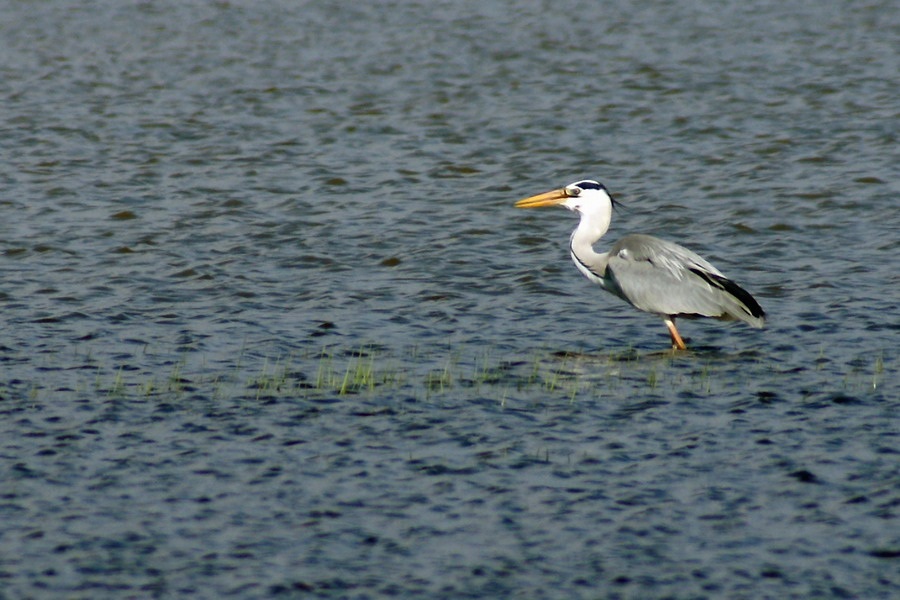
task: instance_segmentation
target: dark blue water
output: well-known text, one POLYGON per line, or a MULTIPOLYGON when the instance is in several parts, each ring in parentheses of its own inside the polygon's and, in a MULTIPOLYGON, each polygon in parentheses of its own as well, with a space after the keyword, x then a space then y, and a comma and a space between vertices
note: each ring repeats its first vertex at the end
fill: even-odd
POLYGON ((898 151, 900 10, 891 2, 782 3, 592 2, 371 3, 340 7, 317 3, 97 2, 68 4, 16 2, 0 7, 0 125, 0 259, 3 338, 0 347, 0 598, 204 597, 441 598, 892 598, 900 595, 899 277, 898 151), (624 204, 600 249, 629 231, 656 234, 696 249, 755 295, 771 317, 765 330, 711 322, 683 322, 690 352, 672 356, 661 320, 639 313, 581 278, 567 257, 567 236, 577 221, 563 210, 516 211, 515 200, 586 177, 602 180, 624 204))

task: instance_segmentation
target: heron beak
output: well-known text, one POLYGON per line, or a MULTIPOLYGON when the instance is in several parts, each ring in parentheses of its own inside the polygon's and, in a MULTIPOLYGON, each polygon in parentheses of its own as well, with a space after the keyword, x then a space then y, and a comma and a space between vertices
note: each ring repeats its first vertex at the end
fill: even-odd
POLYGON ((564 188, 547 192, 526 198, 516 202, 515 207, 520 208, 532 208, 556 205, 563 203, 568 197, 564 188))

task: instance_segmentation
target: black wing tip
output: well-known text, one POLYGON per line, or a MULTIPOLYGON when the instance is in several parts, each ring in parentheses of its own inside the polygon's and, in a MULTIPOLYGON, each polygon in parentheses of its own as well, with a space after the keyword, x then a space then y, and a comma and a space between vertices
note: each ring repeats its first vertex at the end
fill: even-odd
POLYGON ((690 269, 690 271, 697 275, 715 287, 721 289, 734 297, 741 302, 750 316, 764 321, 766 317, 766 313, 751 294, 734 282, 724 277, 716 275, 697 269, 690 269))

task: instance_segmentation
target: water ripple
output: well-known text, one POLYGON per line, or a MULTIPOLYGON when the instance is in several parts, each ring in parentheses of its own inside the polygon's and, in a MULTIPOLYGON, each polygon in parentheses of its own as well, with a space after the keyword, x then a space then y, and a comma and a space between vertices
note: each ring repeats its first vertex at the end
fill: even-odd
POLYGON ((434 4, 317 6, 276 1, 263 10, 234 3, 98 3, 80 5, 13 3, 0 8, 5 166, 0 171, 0 263, 4 269, 0 389, 4 591, 14 596, 131 595, 272 595, 451 597, 745 596, 890 598, 898 595, 896 518, 897 282, 891 258, 897 248, 897 11, 886 2, 697 5, 576 2, 550 9, 535 3, 434 4), (764 331, 715 323, 685 323, 691 352, 673 357, 664 327, 583 281, 568 262, 566 242, 575 222, 565 211, 515 211, 514 200, 582 177, 601 178, 624 203, 608 239, 638 231, 670 238, 702 252, 757 296, 771 317, 764 331))

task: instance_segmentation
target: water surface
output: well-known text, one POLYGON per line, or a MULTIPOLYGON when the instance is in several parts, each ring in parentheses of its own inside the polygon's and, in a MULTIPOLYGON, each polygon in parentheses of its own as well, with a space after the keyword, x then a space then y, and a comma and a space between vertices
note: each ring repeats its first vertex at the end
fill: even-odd
POLYGON ((340 7, 317 3, 8 3, 0 11, 2 126, 0 261, 2 266, 0 578, 9 597, 248 597, 809 598, 890 598, 899 595, 898 322, 898 91, 900 13, 892 2, 759 2, 746 3, 604 2, 371 3, 340 7), (771 317, 766 330, 696 321, 681 327, 693 351, 672 357, 661 321, 635 311, 579 277, 565 251, 574 217, 562 210, 516 211, 514 200, 586 177, 600 179, 625 203, 603 245, 628 232, 651 233, 689 245, 755 294, 771 317))

